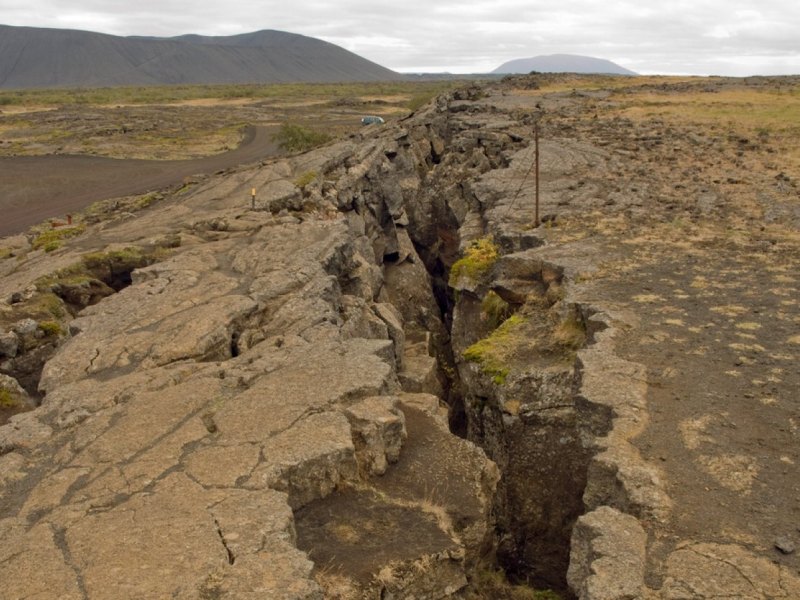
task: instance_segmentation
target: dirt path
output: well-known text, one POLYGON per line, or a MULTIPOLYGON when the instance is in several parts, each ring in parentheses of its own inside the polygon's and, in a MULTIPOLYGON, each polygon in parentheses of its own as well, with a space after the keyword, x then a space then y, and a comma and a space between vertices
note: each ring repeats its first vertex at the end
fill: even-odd
POLYGON ((279 149, 271 138, 274 128, 260 126, 249 128, 242 143, 236 150, 200 159, 173 161, 125 160, 88 156, 55 156, 0 158, 0 236, 13 235, 48 218, 79 210, 98 200, 144 193, 179 183, 186 177, 195 174, 212 172, 276 155, 279 149))

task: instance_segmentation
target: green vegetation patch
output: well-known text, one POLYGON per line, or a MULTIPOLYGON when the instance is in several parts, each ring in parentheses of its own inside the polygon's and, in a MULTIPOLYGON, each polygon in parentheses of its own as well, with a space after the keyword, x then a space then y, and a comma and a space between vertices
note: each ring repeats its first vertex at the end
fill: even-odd
POLYGON ((64 240, 75 237, 81 234, 85 231, 86 226, 82 224, 72 227, 56 228, 44 231, 37 235, 33 240, 31 244, 34 250, 42 249, 46 252, 54 251, 62 246, 64 240))
POLYGON ((296 178, 294 182, 296 186, 302 189, 309 185, 316 180, 319 176, 317 172, 312 170, 313 171, 308 171, 300 175, 296 178))
POLYGON ((497 328, 501 323, 511 316, 512 312, 511 306, 496 293, 490 290, 484 297, 481 303, 481 308, 482 316, 493 329, 497 328))
POLYGON ((454 263, 451 269, 449 279, 449 283, 451 287, 455 287, 460 278, 465 277, 472 281, 478 281, 489 272, 492 267, 499 257, 499 249, 490 236, 473 241, 465 251, 464 256, 454 263))
POLYGON ((468 361, 478 363, 484 373, 491 377, 495 384, 500 385, 505 382, 510 370, 509 359, 518 343, 520 331, 527 319, 517 313, 507 319, 487 337, 480 340, 469 347, 463 353, 463 357, 468 361))
POLYGON ((20 399, 17 395, 6 389, 0 388, 0 408, 8 409, 15 408, 19 407, 22 403, 20 399))
POLYGON ((85 254, 79 262, 59 270, 47 276, 39 278, 35 283, 39 293, 37 303, 58 318, 63 317, 65 313, 62 300, 72 304, 83 304, 75 299, 87 297, 86 290, 90 288, 89 298, 93 298, 92 303, 101 297, 110 295, 130 282, 130 274, 134 269, 141 268, 162 260, 169 253, 167 249, 160 246, 149 250, 133 247, 105 252, 96 252, 85 254))
POLYGON ((295 124, 285 123, 273 137, 273 138, 284 151, 291 152, 304 152, 327 143, 333 139, 330 134, 295 124))
POLYGON ((63 330, 62 329, 61 324, 55 321, 43 321, 38 323, 38 327, 46 336, 51 337, 56 337, 62 334, 63 330))
POLYGON ((293 100, 306 101, 310 99, 327 100, 338 98, 426 94, 435 95, 462 85, 463 81, 418 81, 331 83, 240 84, 147 86, 110 87, 104 88, 66 88, 15 90, 4 91, 0 98, 0 105, 7 106, 14 105, 23 106, 147 104, 166 104, 201 99, 212 99, 293 100))
POLYGON ((86 269, 99 278, 108 273, 114 274, 124 272, 129 272, 137 268, 141 268, 154 263, 166 256, 166 250, 161 247, 148 252, 137 247, 127 247, 122 249, 105 252, 94 252, 83 255, 82 262, 86 269))

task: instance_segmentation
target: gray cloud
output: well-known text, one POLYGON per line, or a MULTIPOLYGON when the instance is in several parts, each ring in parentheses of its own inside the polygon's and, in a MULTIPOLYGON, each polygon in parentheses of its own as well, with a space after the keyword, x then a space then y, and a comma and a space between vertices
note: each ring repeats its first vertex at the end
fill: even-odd
POLYGON ((785 0, 681 0, 644 6, 641 0, 567 0, 561 3, 536 0, 441 0, 437 2, 412 0, 382 4, 364 0, 274 2, 249 0, 214 2, 182 0, 140 0, 135 3, 119 0, 27 0, 0 0, 0 19, 4 24, 83 29, 122 35, 174 36, 189 33, 227 35, 263 29, 280 29, 328 40, 394 70, 473 72, 488 71, 511 59, 554 53, 584 54, 609 59, 639 72, 736 75, 800 73, 800 2, 785 0))

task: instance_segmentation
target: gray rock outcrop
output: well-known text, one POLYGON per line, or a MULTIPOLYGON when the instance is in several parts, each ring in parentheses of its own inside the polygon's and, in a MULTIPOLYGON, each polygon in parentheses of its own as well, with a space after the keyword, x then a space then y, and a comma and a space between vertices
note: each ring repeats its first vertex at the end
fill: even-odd
MULTIPOLYGON (((785 556, 748 539, 725 532, 687 532, 672 525, 679 508, 667 492, 671 472, 635 442, 648 429, 651 373, 634 352, 621 356, 623 335, 637 329, 643 316, 601 282, 610 254, 628 267, 626 248, 601 246, 585 209, 612 206, 643 219, 648 211, 620 192, 598 197, 603 174, 621 168, 621 155, 570 132, 580 99, 563 93, 546 97, 549 107, 564 108, 566 125, 544 142, 543 185, 549 210, 580 200, 578 208, 537 227, 524 179, 530 168, 533 95, 472 87, 437 99, 406 120, 310 152, 217 176, 142 213, 94 225, 47 259, 61 270, 79 262, 88 248, 105 252, 180 238, 157 262, 131 272, 131 285, 68 317, 37 382, 43 404, 0 427, 0 561, 8 597, 75 598, 457 598, 479 589, 482 571, 501 564, 512 579, 573 594, 583 600, 800 597, 800 580, 785 556), (585 219, 591 225, 559 231, 561 218, 585 219), (291 182, 310 170, 321 175, 301 190, 291 182), (257 187, 260 204, 251 210, 248 191, 257 187), (584 185, 574 182, 577 173, 595 178, 584 185)), ((0 298, 31 289, 48 271, 44 257, 31 252, 25 265, 0 282, 0 298)), ((17 361, 42 327, 23 322, 3 334, 1 352, 17 361)), ((694 430, 696 445, 707 440, 694 430)))

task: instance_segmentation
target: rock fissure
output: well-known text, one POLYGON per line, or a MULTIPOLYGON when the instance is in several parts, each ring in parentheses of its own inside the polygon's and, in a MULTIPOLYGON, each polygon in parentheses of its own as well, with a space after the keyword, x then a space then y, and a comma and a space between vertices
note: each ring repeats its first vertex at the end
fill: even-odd
MULTIPOLYGON (((0 547, 37 547, 45 564, 53 548, 35 537, 45 515, 83 568, 81 588, 64 598, 95 596, 95 591, 146 597, 246 597, 251 594, 300 599, 502 597, 523 583, 581 600, 736 596, 736 593, 792 597, 797 579, 784 565, 753 557, 740 545, 707 544, 689 551, 658 532, 673 516, 660 469, 644 460, 645 450, 631 442, 648 427, 648 379, 668 377, 616 354, 623 329, 637 326, 630 302, 655 303, 659 279, 648 280, 647 294, 606 305, 596 297, 606 267, 594 235, 572 236, 572 231, 610 226, 598 211, 619 211, 623 224, 645 212, 621 183, 616 193, 606 179, 621 174, 624 156, 575 139, 583 123, 573 112, 584 100, 569 94, 540 96, 557 117, 542 123, 544 200, 551 218, 534 227, 530 173, 534 95, 507 93, 472 88, 439 98, 407 120, 305 154, 212 178, 201 188, 170 198, 140 216, 91 230, 99 242, 178 234, 186 242, 161 263, 132 272, 131 286, 85 309, 74 322, 74 333, 45 364, 41 383, 48 401, 0 430, 2 485, 18 497, 0 506, 0 547), (727 572, 723 589, 711 591, 705 574, 716 564, 727 572), (261 182, 257 210, 246 207, 241 191, 261 182), (301 189, 294 181, 309 171, 319 174, 301 189), (487 590, 487 576, 499 568, 505 573, 487 590), (112 542, 126 539, 124 561, 112 542)), ((16 590, 25 588, 26 563, 13 557, 3 563, 16 590)), ((661 311, 670 321, 652 328, 658 343, 684 316, 661 311)))
POLYGON ((228 565, 235 565, 236 558, 231 549, 226 541, 225 536, 221 528, 219 521, 215 518, 213 518, 217 533, 219 537, 220 541, 224 548, 227 554, 228 560, 228 565))
POLYGON ((73 560, 73 556, 66 538, 66 529, 51 524, 53 538, 56 548, 61 552, 65 564, 74 574, 77 586, 83 600, 89 600, 90 598, 87 590, 83 572, 73 560))
MULTIPOLYGON (((760 593, 760 586, 753 582, 750 576, 741 568, 743 567, 733 561, 727 560, 719 556, 711 555, 701 552, 696 547, 690 548, 692 552, 706 559, 719 562, 732 568, 756 593, 760 593)), ((780 577, 778 581, 780 587, 780 577)))

